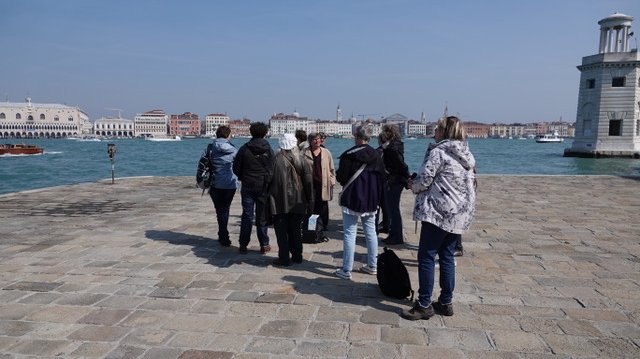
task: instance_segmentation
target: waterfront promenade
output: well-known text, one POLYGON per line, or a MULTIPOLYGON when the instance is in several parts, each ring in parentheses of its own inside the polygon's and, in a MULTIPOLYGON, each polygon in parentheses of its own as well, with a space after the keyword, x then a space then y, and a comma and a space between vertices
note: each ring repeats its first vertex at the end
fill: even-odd
MULTIPOLYGON (((0 196, 0 358, 261 358, 630 358, 640 358, 640 179, 605 176, 479 176, 477 219, 464 237, 465 255, 458 259, 454 317, 433 316, 429 321, 409 322, 396 314, 409 303, 386 298, 379 292, 375 276, 354 272, 352 281, 340 280, 331 274, 341 261, 341 218, 336 199, 330 205, 330 243, 304 246, 304 262, 284 269, 270 266, 278 246, 272 228, 269 232, 274 251, 261 256, 254 232, 247 256, 237 253, 241 197, 236 193, 230 221, 232 248, 217 246, 214 214, 210 199, 194 188, 192 177, 155 177, 119 179, 46 189, 0 196)), ((401 199, 408 244, 394 247, 407 266, 417 291, 417 237, 411 217, 414 196, 406 190, 401 199)), ((359 233, 355 266, 362 265, 366 251, 359 233)))

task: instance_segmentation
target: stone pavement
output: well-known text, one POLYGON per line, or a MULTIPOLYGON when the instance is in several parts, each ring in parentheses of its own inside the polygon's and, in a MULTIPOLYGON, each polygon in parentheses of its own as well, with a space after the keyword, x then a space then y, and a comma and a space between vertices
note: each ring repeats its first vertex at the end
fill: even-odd
MULTIPOLYGON (((210 199, 192 186, 192 177, 131 178, 66 186, 0 196, 0 358, 58 357, 63 358, 418 358, 435 357, 458 358, 639 358, 640 350, 640 179, 603 176, 480 176, 476 219, 470 231, 464 236, 465 256, 458 259, 455 316, 412 322, 400 318, 397 313, 409 303, 382 297, 374 276, 354 272, 353 282, 331 276, 341 261, 340 214, 336 200, 330 204, 331 227, 329 244, 305 245, 305 262, 282 270, 269 265, 276 252, 261 255, 254 234, 248 255, 237 253, 240 211, 239 192, 233 202, 231 224, 233 247, 221 248, 214 239, 217 231, 210 199)), ((407 266, 417 291, 416 236, 411 216, 414 195, 405 190, 402 201, 408 244, 395 248, 407 266)), ((359 235, 355 265, 363 263, 366 250, 359 235)), ((275 237, 270 229, 272 244, 277 250, 275 237)))

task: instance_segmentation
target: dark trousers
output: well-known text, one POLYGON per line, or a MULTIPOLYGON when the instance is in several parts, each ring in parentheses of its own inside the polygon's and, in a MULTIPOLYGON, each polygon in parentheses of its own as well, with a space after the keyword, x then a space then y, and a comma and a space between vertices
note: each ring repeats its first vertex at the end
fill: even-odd
POLYGON ((328 201, 322 201, 322 191, 321 184, 314 183, 314 199, 315 197, 314 205, 313 214, 318 214, 322 222, 322 226, 321 230, 323 231, 327 230, 328 224, 329 214, 329 210, 328 201))
POLYGON ((251 232, 254 219, 254 212, 256 219, 256 229, 258 240, 261 246, 269 245, 269 238, 267 232, 268 227, 262 224, 260 218, 262 218, 264 208, 267 198, 265 194, 261 191, 246 190, 242 187, 241 192, 242 213, 239 243, 242 246, 247 246, 250 241, 251 232))
POLYGON ((389 221, 389 234, 388 241, 404 242, 403 231, 403 226, 400 208, 400 202, 401 196, 404 186, 400 183, 389 183, 385 185, 384 197, 389 221))
POLYGON ((376 232, 380 229, 385 229, 388 233, 389 227, 389 217, 386 206, 384 191, 382 191, 381 201, 380 202, 380 206, 376 214, 376 232))
POLYGON ((236 190, 234 189, 226 189, 210 188, 209 194, 212 200, 216 213, 218 225, 218 240, 222 243, 230 243, 228 228, 230 209, 236 190))
POLYGON ((439 283, 441 291, 438 300, 441 304, 448 304, 452 302, 455 285, 455 268, 454 253, 456 242, 461 235, 447 232, 436 226, 427 222, 422 222, 418 252, 418 275, 419 281, 418 300, 421 306, 428 307, 432 301, 432 295, 435 279, 435 257, 438 256, 439 262, 439 283))
POLYGON ((290 260, 289 253, 294 261, 301 261, 303 248, 302 243, 302 234, 301 227, 304 216, 300 214, 287 213, 274 215, 273 222, 274 230, 276 235, 278 246, 278 257, 283 264, 289 264, 290 260))

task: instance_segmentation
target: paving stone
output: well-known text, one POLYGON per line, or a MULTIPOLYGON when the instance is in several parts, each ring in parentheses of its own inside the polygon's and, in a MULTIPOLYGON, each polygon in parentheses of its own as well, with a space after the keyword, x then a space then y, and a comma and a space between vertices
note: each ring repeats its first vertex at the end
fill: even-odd
POLYGON ((9 336, 13 336, 20 337, 33 330, 38 326, 35 323, 22 321, 12 321, 2 320, 0 323, 0 335, 9 336))
POLYGON ((176 359, 185 351, 181 349, 169 348, 158 347, 160 348, 151 348, 145 352, 141 358, 146 359, 176 359))
POLYGON ((220 333, 226 333, 243 334, 256 333, 261 327, 265 320, 261 318, 257 317, 223 317, 218 319, 211 325, 215 326, 215 330, 220 333))
POLYGON ((179 356, 179 359, 231 359, 234 355, 233 353, 229 352, 214 351, 202 350, 186 350, 183 354, 179 356))
POLYGON ((267 293, 256 297, 255 301, 259 303, 280 303, 289 304, 294 302, 295 296, 294 294, 267 293))
POLYGON ((157 346, 161 344, 166 343, 173 334, 174 333, 170 331, 152 328, 141 328, 139 329, 134 329, 121 340, 120 343, 129 345, 138 346, 157 346))
POLYGON ((74 358, 103 358, 114 349, 113 345, 109 343, 102 343, 86 342, 88 343, 83 343, 68 356, 74 358))
POLYGON ((41 310, 40 306, 26 304, 6 303, 0 303, 0 320, 17 320, 21 319, 26 316, 27 316, 35 311, 41 310))
POLYGON ((347 357, 352 358, 371 358, 375 359, 394 358, 401 358, 400 348, 396 345, 376 343, 353 343, 349 349, 347 357))
POLYGON ((154 311, 149 311, 137 310, 131 314, 119 324, 122 326, 135 327, 161 327, 165 323, 171 320, 173 314, 168 312, 154 311))
POLYGON ((301 337, 307 328, 308 322, 303 321, 285 320, 275 320, 264 323, 258 332, 259 335, 273 337, 281 337, 292 338, 301 337))
POLYGON ((349 343, 342 341, 299 341, 297 344, 293 354, 309 358, 346 358, 349 348, 349 343))
POLYGON ((292 339, 273 338, 273 337, 268 338, 256 337, 247 345, 246 350, 249 352, 267 353, 275 355, 285 355, 291 353, 296 347, 296 342, 292 339))
POLYGON ((59 287, 64 283, 50 282, 34 282, 25 281, 21 282, 17 282, 2 289, 7 290, 15 290, 26 291, 45 292, 49 292, 59 287))
POLYGON ((469 329, 471 330, 460 329, 456 330, 444 328, 431 328, 427 330, 428 342, 429 346, 452 348, 457 348, 463 350, 478 350, 485 351, 494 350, 488 333, 482 330, 469 329))
MULTIPOLYGON (((217 334, 201 332, 190 332, 182 331, 180 332, 176 332, 174 336, 168 341, 168 346, 175 347, 191 348, 196 349, 200 349, 207 348, 207 346, 217 335, 217 334)), ((237 338, 235 335, 234 337, 236 340, 237 338)), ((222 349, 217 347, 216 347, 213 348, 222 349)))
POLYGON ((135 347, 126 345, 121 345, 106 355, 105 359, 132 359, 139 358, 145 351, 145 349, 139 347, 135 347))
POLYGON ((59 356, 64 355, 67 348, 71 347, 72 343, 70 341, 58 340, 37 340, 22 341, 16 345, 10 348, 11 352, 25 355, 44 356, 59 356))
POLYGON ((79 320, 78 319, 78 323, 88 324, 105 325, 113 325, 119 322, 127 316, 133 312, 129 310, 115 309, 97 309, 88 314, 79 320))
POLYGON ((106 342, 114 342, 119 340, 126 335, 130 328, 117 327, 97 326, 90 326, 90 325, 82 328, 69 335, 68 339, 85 341, 106 342))
POLYGON ((420 328, 398 328, 383 326, 381 329, 381 341, 385 343, 404 344, 427 345, 427 338, 425 330, 420 328))
POLYGON ((348 324, 339 322, 311 322, 306 332, 305 337, 310 339, 325 340, 343 340, 346 338, 348 331, 348 324))
POLYGON ((397 312, 391 312, 370 308, 363 312, 360 320, 362 323, 373 324, 382 324, 393 325, 397 326, 400 321, 400 317, 397 312))
POLYGON ((546 344, 542 341, 538 335, 530 333, 508 331, 492 330, 490 335, 497 349, 515 352, 550 353, 549 349, 546 344))

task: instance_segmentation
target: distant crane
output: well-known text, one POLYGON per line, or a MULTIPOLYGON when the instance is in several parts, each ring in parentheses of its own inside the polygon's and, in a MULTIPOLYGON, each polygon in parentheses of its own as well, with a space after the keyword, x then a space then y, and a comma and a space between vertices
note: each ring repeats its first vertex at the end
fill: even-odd
POLYGON ((118 111, 118 118, 121 118, 121 113, 122 109, 114 108, 105 108, 105 110, 116 111, 118 111))

